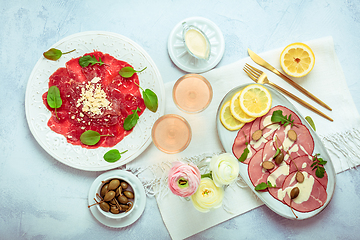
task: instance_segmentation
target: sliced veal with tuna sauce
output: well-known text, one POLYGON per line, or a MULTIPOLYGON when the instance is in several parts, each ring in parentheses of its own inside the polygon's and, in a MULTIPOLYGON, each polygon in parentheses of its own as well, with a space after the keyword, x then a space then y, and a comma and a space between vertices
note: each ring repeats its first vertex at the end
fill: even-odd
POLYGON ((320 207, 325 203, 327 196, 326 190, 328 179, 326 171, 323 178, 318 178, 311 166, 313 162, 312 157, 314 149, 314 141, 310 132, 307 127, 303 125, 299 117, 292 111, 282 106, 275 106, 267 114, 255 120, 251 123, 246 123, 238 133, 233 145, 233 153, 238 159, 247 147, 250 151, 247 158, 243 163, 248 164, 248 175, 254 187, 261 183, 271 183, 267 190, 274 198, 290 206, 294 209, 301 212, 310 212, 320 207), (281 110, 283 116, 290 116, 294 124, 289 124, 285 127, 279 123, 273 123, 271 119, 273 112, 277 110, 281 110), (299 195, 293 199, 290 198, 290 192, 294 187, 298 187, 300 191, 299 195), (304 183, 297 182, 295 175, 300 170, 304 176, 304 183), (283 161, 281 160, 276 163, 275 158, 278 148, 283 155, 283 161), (253 137, 258 130, 262 131, 260 138, 253 137), (264 161, 269 167, 264 167, 264 161))
POLYGON ((313 211, 323 206, 327 199, 327 194, 326 190, 322 184, 318 180, 314 178, 314 176, 304 171, 303 174, 305 178, 302 183, 297 182, 295 178, 296 172, 294 172, 287 176, 283 184, 282 189, 278 191, 278 199, 284 201, 289 207, 291 203, 292 208, 300 212, 308 212, 313 211), (294 187, 299 187, 299 195, 291 200, 290 193, 294 187))
POLYGON ((137 74, 129 78, 124 78, 119 75, 120 68, 132 66, 126 62, 118 60, 108 54, 97 51, 83 55, 90 55, 94 57, 98 60, 102 60, 104 64, 90 64, 86 67, 81 67, 79 63, 80 57, 71 60, 66 63, 66 68, 60 68, 51 75, 49 79, 49 87, 54 85, 59 88, 62 101, 61 107, 57 109, 56 115, 54 109, 49 107, 47 100, 47 92, 43 94, 43 102, 52 114, 48 122, 48 126, 55 132, 64 135, 68 142, 74 145, 80 145, 85 148, 113 147, 132 131, 125 131, 123 127, 124 119, 138 107, 140 107, 139 116, 144 112, 145 105, 138 86, 139 82, 137 74), (90 146, 82 144, 80 140, 80 135, 87 130, 91 130, 96 131, 102 135, 112 135, 102 137, 96 145, 90 146))

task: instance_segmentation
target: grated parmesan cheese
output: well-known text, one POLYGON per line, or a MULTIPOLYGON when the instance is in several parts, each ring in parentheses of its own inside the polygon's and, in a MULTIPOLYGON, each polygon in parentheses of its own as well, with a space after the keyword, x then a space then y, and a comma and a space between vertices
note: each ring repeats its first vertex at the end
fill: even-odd
POLYGON ((88 84, 81 88, 81 92, 80 97, 77 101, 77 105, 75 106, 79 107, 82 103, 82 111, 92 115, 98 115, 102 114, 104 109, 111 109, 111 105, 110 101, 107 100, 107 96, 100 83, 97 83, 102 79, 98 77, 94 77, 91 81, 88 82, 88 84))

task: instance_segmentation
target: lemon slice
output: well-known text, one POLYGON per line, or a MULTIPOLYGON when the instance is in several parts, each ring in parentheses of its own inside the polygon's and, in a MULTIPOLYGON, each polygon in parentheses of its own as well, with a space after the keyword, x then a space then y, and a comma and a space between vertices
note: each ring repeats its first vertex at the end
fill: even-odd
POLYGON ((232 116, 230 109, 230 101, 227 101, 222 107, 220 111, 220 120, 224 127, 228 129, 229 130, 237 130, 241 128, 245 123, 239 121, 232 116))
POLYGON ((280 56, 280 62, 281 66, 285 73, 291 76, 296 77, 302 77, 306 75, 313 69, 315 62, 315 57, 313 52, 310 47, 305 44, 301 43, 294 43, 287 46, 282 52, 280 56))
POLYGON ((239 98, 240 106, 244 112, 248 115, 252 117, 259 117, 265 115, 270 109, 272 102, 272 98, 270 93, 267 88, 261 85, 257 84, 251 84, 246 87, 242 90, 240 95, 239 98))
POLYGON ((240 91, 236 93, 235 93, 231 99, 230 106, 230 110, 233 117, 240 121, 245 123, 253 121, 255 118, 248 115, 244 112, 240 106, 239 99, 239 97, 241 93, 241 91, 240 91))

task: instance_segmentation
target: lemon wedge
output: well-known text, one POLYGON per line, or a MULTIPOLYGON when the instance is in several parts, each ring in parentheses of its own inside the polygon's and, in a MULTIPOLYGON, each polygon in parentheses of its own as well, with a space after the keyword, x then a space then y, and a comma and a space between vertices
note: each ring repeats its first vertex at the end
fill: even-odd
POLYGON ((248 115, 244 112, 240 106, 239 99, 239 97, 241 93, 241 91, 236 92, 231 99, 230 106, 230 111, 234 118, 240 121, 245 123, 253 121, 255 118, 248 115))
POLYGON ((267 88, 261 85, 257 84, 252 84, 247 86, 241 91, 239 98, 239 100, 240 106, 244 112, 248 115, 252 117, 259 117, 265 115, 270 109, 272 102, 272 98, 270 93, 267 88))
POLYGON ((245 123, 239 121, 232 116, 230 109, 230 102, 232 101, 227 101, 222 107, 220 111, 220 120, 224 127, 227 129, 232 131, 240 129, 245 123))
POLYGON ((280 62, 281 66, 285 73, 293 77, 302 77, 306 75, 313 69, 315 62, 315 57, 313 52, 311 48, 305 44, 301 43, 294 43, 287 46, 282 52, 280 56, 280 62))

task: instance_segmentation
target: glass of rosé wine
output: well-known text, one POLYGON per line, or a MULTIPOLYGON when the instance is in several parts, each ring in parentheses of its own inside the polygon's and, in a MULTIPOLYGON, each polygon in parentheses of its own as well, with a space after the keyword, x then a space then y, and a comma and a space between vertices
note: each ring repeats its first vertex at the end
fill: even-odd
POLYGON ((198 74, 187 74, 182 77, 178 79, 173 88, 173 92, 172 93, 174 102, 177 107, 181 110, 187 113, 198 113, 206 109, 210 103, 212 99, 213 95, 213 91, 211 85, 206 78, 198 74))
POLYGON ((159 118, 154 124, 152 130, 152 139, 156 147, 160 150, 166 153, 178 153, 186 149, 189 144, 191 140, 192 134, 190 126, 186 120, 182 117, 178 115, 174 114, 168 114, 159 118))

